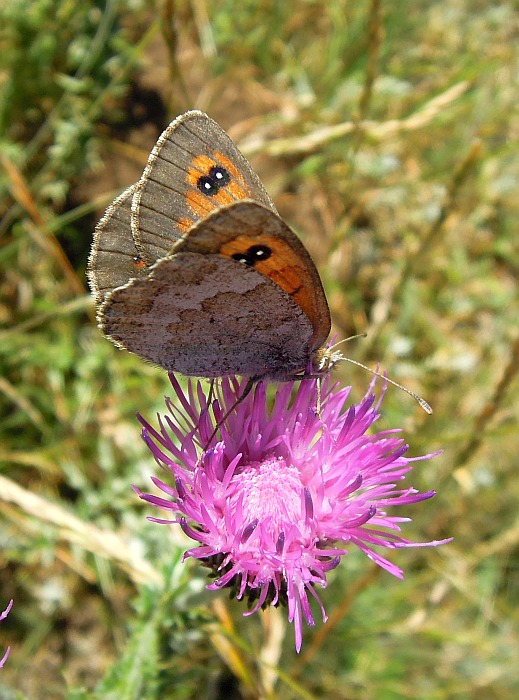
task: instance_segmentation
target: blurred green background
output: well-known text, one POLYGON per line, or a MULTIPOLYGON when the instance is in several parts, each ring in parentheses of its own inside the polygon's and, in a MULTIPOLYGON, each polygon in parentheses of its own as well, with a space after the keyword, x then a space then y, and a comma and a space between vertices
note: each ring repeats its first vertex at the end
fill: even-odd
MULTIPOLYGON (((0 4, 0 578, 0 610, 14 597, 14 609, 0 627, 0 654, 11 643, 11 656, 0 675, 1 698, 179 698, 510 699, 519 697, 518 329, 519 217, 519 3, 486 0, 302 2, 206 0, 103 2, 92 0, 3 0, 0 4), (442 456, 417 465, 408 485, 439 492, 433 500, 408 508, 404 536, 420 541, 454 536, 454 542, 438 549, 393 551, 389 557, 407 572, 403 583, 376 569, 366 557, 353 551, 330 577, 323 599, 331 620, 304 631, 303 651, 297 657, 285 612, 242 618, 242 604, 205 591, 205 571, 194 563, 179 564, 186 544, 174 530, 145 521, 150 511, 131 491, 132 482, 146 490, 158 469, 140 441, 136 411, 152 420, 169 389, 164 373, 113 347, 96 328, 93 304, 86 289, 85 266, 95 224, 110 201, 140 175, 151 146, 172 117, 194 106, 208 112, 241 145, 287 222, 299 232, 321 272, 338 337, 368 333, 345 347, 349 357, 380 368, 431 403, 435 413, 428 417, 405 393, 389 388, 380 427, 402 427, 412 455, 444 449, 442 456)), ((371 379, 369 374, 345 364, 335 370, 336 379, 352 385, 358 401, 371 379)))

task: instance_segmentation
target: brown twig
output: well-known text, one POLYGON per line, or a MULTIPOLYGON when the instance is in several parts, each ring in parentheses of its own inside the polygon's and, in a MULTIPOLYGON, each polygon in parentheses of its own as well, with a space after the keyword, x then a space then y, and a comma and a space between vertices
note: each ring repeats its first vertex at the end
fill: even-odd
POLYGON ((484 440, 486 430, 490 421, 494 417, 504 400, 515 376, 519 375, 519 335, 512 345, 512 350, 509 361, 504 370, 500 379, 497 384, 491 397, 487 402, 479 414, 475 418, 470 438, 466 445, 460 450, 455 460, 456 464, 461 465, 466 463, 480 447, 484 440))

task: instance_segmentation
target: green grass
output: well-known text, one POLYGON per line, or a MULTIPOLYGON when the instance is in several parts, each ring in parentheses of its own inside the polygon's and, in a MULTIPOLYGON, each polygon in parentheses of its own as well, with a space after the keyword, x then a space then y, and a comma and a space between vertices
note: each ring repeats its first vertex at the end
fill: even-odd
MULTIPOLYGON (((0 7, 0 409, 0 610, 14 597, 14 609, 0 627, 0 656, 8 643, 12 653, 0 676, 1 698, 219 698, 238 688, 239 697, 451 700, 516 698, 519 692, 518 446, 519 115, 517 4, 512 2, 276 2, 159 2, 153 10, 145 3, 7 0, 0 7), (280 628, 282 615, 242 617, 240 604, 205 591, 205 570, 179 559, 187 546, 168 529, 149 523, 129 484, 147 489, 157 467, 140 441, 136 411, 152 419, 169 390, 164 373, 113 347, 97 330, 84 274, 93 227, 112 197, 137 179, 159 132, 173 116, 193 106, 207 111, 241 144, 286 220, 299 232, 321 271, 338 336, 368 333, 346 347, 350 357, 376 367, 427 399, 435 411, 430 418, 404 393, 390 388, 384 404, 383 426, 403 426, 412 455, 443 449, 443 455, 415 467, 413 486, 438 490, 435 499, 412 508, 404 534, 418 541, 454 536, 453 543, 436 550, 399 550, 390 557, 407 572, 403 583, 373 569, 367 558, 353 552, 332 575, 323 596, 330 621, 305 630, 302 655, 294 654, 292 630, 280 628)), ((353 384, 356 399, 365 392, 370 376, 346 364, 334 371, 339 382, 353 384)))

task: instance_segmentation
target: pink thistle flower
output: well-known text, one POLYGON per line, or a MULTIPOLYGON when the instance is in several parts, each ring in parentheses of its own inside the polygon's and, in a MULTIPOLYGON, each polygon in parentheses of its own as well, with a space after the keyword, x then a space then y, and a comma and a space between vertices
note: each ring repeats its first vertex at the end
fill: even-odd
POLYGON ((326 377, 322 382, 319 411, 317 379, 283 385, 278 389, 272 410, 268 408, 265 383, 261 382, 239 403, 245 382, 224 377, 210 406, 200 384, 190 380, 185 393, 173 375, 169 377, 181 410, 169 399, 165 400, 170 415, 158 416, 159 431, 141 417, 142 436, 157 461, 173 479, 173 485, 152 476, 152 481, 167 497, 136 492, 144 500, 161 509, 172 512, 172 519, 148 518, 158 523, 178 523, 184 532, 198 544, 183 555, 195 558, 211 568, 215 581, 206 587, 214 591, 228 586, 238 599, 247 599, 251 614, 268 605, 287 605, 289 622, 294 623, 296 651, 302 645, 302 620, 315 625, 308 596, 317 599, 325 622, 327 617, 315 587, 326 588, 328 572, 336 567, 347 552, 345 545, 355 545, 380 566, 398 578, 403 578, 402 570, 375 551, 373 547, 398 548, 439 545, 448 540, 416 544, 400 536, 400 524, 411 519, 386 514, 388 507, 407 506, 433 497, 434 490, 419 494, 415 488, 395 488, 411 469, 413 462, 435 456, 405 458, 408 447, 395 430, 366 434, 378 417, 382 397, 377 401, 371 392, 357 404, 346 406, 351 387, 337 390, 326 377), (213 446, 203 448, 211 443, 216 425, 221 439, 213 446))
MULTIPOLYGON (((1 613, 0 614, 0 622, 4 620, 8 615, 13 605, 13 601, 11 598, 10 602, 5 610, 1 613)), ((9 646, 6 651, 1 660, 0 661, 0 669, 4 666, 9 656, 10 652, 10 646, 9 646)))

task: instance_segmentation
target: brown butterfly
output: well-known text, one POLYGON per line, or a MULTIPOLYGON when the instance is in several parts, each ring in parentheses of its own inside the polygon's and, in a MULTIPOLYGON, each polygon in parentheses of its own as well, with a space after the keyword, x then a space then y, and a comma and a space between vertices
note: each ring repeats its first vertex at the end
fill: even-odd
POLYGON ((117 345, 170 370, 193 376, 216 377, 229 375, 286 380, 325 372, 337 357, 324 347, 330 331, 330 314, 319 275, 305 247, 280 217, 256 174, 228 136, 214 121, 200 111, 190 111, 175 119, 162 134, 152 152, 140 181, 125 191, 110 206, 97 227, 88 268, 89 281, 98 304, 98 318, 101 329, 117 345))

